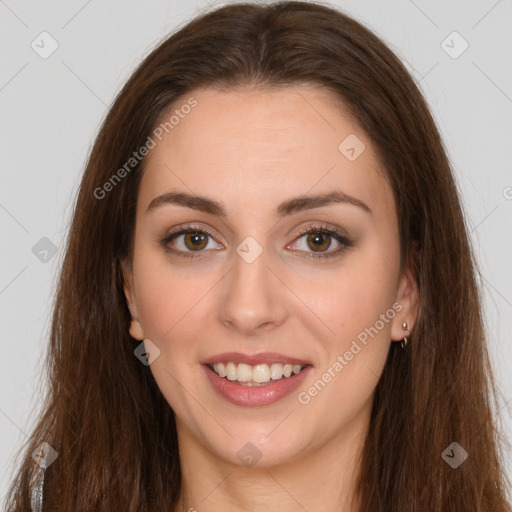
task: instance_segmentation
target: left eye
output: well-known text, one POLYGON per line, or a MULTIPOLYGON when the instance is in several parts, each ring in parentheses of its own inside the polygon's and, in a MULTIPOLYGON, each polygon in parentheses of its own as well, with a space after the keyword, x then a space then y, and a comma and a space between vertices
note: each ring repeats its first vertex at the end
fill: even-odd
POLYGON ((306 250, 311 249, 315 252, 321 252, 325 250, 329 249, 334 239, 339 245, 341 243, 336 240, 332 233, 328 233, 324 231, 311 231, 299 237, 297 240, 303 239, 304 244, 305 248, 300 246, 302 244, 297 244, 297 248, 300 250, 306 250))
POLYGON ((301 236, 296 239, 299 243, 295 242, 291 245, 297 245, 297 249, 305 253, 304 257, 309 258, 329 257, 337 255, 352 246, 352 242, 335 230, 324 227, 319 228, 310 228, 302 232, 301 236), (337 247, 333 250, 328 251, 331 247, 333 241, 337 242, 337 247), (301 239, 303 239, 304 245, 300 244, 301 239))

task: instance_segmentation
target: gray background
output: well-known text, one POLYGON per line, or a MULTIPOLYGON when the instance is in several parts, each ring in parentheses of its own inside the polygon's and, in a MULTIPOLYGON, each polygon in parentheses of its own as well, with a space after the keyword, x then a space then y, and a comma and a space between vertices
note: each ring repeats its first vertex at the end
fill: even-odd
MULTIPOLYGON (((81 1, 55 2, 0 0, 0 40, 3 62, 0 70, 1 148, 0 228, 2 244, 0 270, 0 312, 1 340, 0 373, 0 501, 6 493, 15 450, 25 440, 40 406, 40 375, 49 326, 55 279, 63 254, 63 245, 78 184, 89 150, 109 105, 138 62, 167 34, 216 2, 153 1, 81 1), (51 49, 49 36, 38 36, 45 30, 59 44, 56 51, 45 60, 30 46, 34 40, 40 52, 51 49)), ((383 2, 365 0, 333 3, 363 22, 389 43, 420 83, 442 133, 460 187, 474 245, 484 280, 485 310, 493 362, 500 391, 500 407, 495 416, 510 441, 512 428, 512 270, 511 265, 512 163, 512 47, 510 36, 512 9, 511 0, 453 1, 399 0, 383 2), (458 56, 466 41, 470 47, 458 56)))

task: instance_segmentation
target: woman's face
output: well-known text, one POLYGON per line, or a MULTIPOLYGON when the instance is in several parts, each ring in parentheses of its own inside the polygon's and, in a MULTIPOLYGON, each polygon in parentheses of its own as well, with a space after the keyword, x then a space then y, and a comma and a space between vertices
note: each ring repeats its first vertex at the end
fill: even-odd
POLYGON ((333 107, 334 97, 323 89, 296 85, 271 92, 243 89, 220 92, 210 89, 197 90, 172 107, 181 114, 152 140, 157 144, 150 150, 139 189, 132 270, 125 264, 125 290, 133 319, 129 332, 134 338, 146 341, 152 359, 160 351, 149 368, 176 416, 180 449, 188 446, 233 463, 268 467, 297 459, 334 443, 350 442, 366 433, 375 388, 391 344, 404 338, 403 320, 411 330, 415 314, 416 288, 409 272, 399 276, 399 233, 393 197, 369 140, 359 127, 333 107), (187 103, 191 96, 198 102, 193 108, 179 108, 187 103))

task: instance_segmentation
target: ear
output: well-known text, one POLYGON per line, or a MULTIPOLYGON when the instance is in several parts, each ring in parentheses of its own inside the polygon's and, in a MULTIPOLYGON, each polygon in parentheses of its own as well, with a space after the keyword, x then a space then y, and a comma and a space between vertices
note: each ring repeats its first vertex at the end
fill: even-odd
POLYGON ((407 268, 400 280, 397 297, 396 301, 403 307, 397 313, 392 324, 391 336, 393 341, 401 341, 404 337, 409 336, 412 329, 415 324, 418 312, 419 292, 415 271, 409 263, 407 268), (402 327, 403 322, 407 322, 407 328, 405 331, 402 327))
POLYGON ((123 260, 121 263, 123 278, 123 287, 125 296, 131 316, 131 321, 129 331, 132 337, 138 340, 144 340, 143 329, 139 317, 133 281, 133 272, 128 260, 123 260))

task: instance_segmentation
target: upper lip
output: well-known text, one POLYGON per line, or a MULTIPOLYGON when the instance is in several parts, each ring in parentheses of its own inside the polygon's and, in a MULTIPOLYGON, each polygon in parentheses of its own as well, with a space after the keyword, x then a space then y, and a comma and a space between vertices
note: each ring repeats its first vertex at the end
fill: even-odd
POLYGON ((241 363, 253 366, 260 364, 270 364, 275 363, 286 364, 288 363, 296 365, 311 365, 311 362, 306 360, 277 353, 268 352, 255 354, 247 354, 235 352, 227 352, 212 356, 202 361, 202 364, 211 364, 232 362, 237 364, 241 363))

